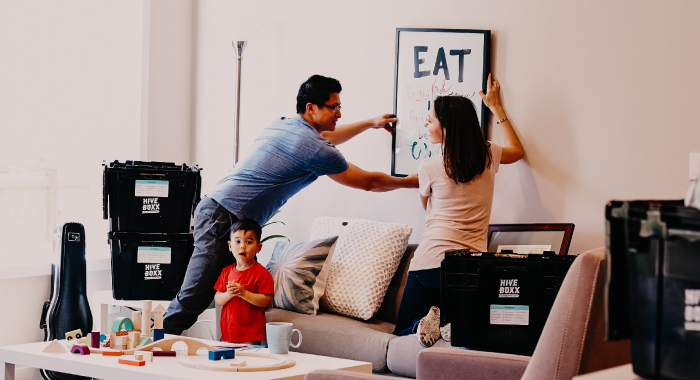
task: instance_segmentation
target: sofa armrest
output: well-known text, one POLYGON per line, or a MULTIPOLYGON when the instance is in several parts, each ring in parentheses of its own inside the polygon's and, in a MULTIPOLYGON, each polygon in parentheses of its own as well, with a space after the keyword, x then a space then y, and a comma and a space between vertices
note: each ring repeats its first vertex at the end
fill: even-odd
POLYGON ((304 378, 306 380, 384 380, 388 378, 386 376, 374 375, 363 373, 339 370, 314 370, 306 375, 304 378))
POLYGON ((421 380, 440 379, 460 379, 479 380, 483 379, 520 380, 530 360, 530 357, 517 355, 449 348, 430 348, 422 351, 418 354, 417 371, 417 379, 421 380))

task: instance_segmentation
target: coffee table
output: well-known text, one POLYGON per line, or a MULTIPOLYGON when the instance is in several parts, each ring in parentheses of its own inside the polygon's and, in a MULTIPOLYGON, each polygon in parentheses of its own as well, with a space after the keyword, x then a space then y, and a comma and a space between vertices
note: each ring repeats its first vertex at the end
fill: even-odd
MULTIPOLYGON (((317 369, 337 369, 365 373, 372 373, 372 363, 291 352, 287 356, 296 361, 296 365, 287 369, 257 372, 224 372, 195 369, 180 365, 175 357, 154 357, 152 362, 147 361, 145 366, 136 367, 117 363, 119 358, 133 359, 133 356, 125 355, 121 357, 103 356, 98 354, 84 355, 65 353, 49 353, 41 352, 50 342, 39 342, 26 344, 0 347, 0 372, 0 380, 15 380, 15 365, 37 368, 108 380, 155 380, 178 379, 201 379, 224 380, 303 379, 306 374, 317 369)), ((207 350, 200 350, 197 359, 206 358, 207 350)), ((212 346, 218 342, 200 340, 212 346)), ((268 349, 261 349, 256 352, 265 353, 268 349)), ((245 357, 245 361, 257 359, 245 357)))

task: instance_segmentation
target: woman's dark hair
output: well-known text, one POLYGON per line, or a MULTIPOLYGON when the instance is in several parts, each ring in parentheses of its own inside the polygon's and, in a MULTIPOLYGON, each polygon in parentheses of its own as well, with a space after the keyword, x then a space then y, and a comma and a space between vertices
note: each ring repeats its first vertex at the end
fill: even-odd
POLYGON ((458 184, 469 182, 475 177, 483 173, 486 168, 491 166, 492 160, 490 145, 483 136, 479 123, 475 108, 470 99, 462 96, 444 96, 436 98, 434 102, 435 112, 444 136, 443 161, 447 176, 458 184))
POLYGON ((300 86, 297 98, 296 109, 298 114, 303 114, 306 108, 306 104, 310 103, 318 105, 326 104, 324 103, 329 100, 332 93, 339 93, 342 91, 342 87, 339 81, 335 79, 318 75, 314 75, 309 78, 300 86))
POLYGON ((243 229, 244 233, 248 231, 253 231, 254 235, 259 243, 261 239, 261 227, 255 220, 251 219, 242 219, 234 222, 233 223, 230 228, 230 235, 236 232, 243 229))

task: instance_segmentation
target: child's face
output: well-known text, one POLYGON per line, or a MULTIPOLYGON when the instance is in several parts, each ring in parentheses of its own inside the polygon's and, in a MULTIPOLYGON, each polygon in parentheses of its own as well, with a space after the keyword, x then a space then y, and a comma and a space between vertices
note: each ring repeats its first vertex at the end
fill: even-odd
POLYGON ((256 254, 261 251, 262 245, 258 241, 253 231, 248 231, 238 230, 231 234, 231 241, 229 241, 229 249, 233 254, 238 265, 247 266, 253 265, 255 261, 254 259, 256 254))

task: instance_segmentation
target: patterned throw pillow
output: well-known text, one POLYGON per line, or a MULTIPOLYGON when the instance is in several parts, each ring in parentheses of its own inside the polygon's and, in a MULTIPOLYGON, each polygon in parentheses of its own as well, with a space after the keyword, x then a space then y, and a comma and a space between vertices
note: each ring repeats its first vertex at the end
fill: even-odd
POLYGON ((274 307, 306 314, 315 315, 319 308, 319 301, 324 292, 329 271, 328 265, 324 265, 333 252, 337 236, 307 242, 299 243, 277 242, 273 251, 271 259, 266 267, 273 277, 275 289, 273 300, 274 307))
POLYGON ((330 261, 330 268, 325 293, 321 301, 321 309, 350 317, 367 320, 373 317, 380 308, 389 285, 407 247, 412 228, 408 225, 376 222, 368 220, 319 217, 314 220, 311 233, 312 239, 339 235, 335 250, 330 261))

